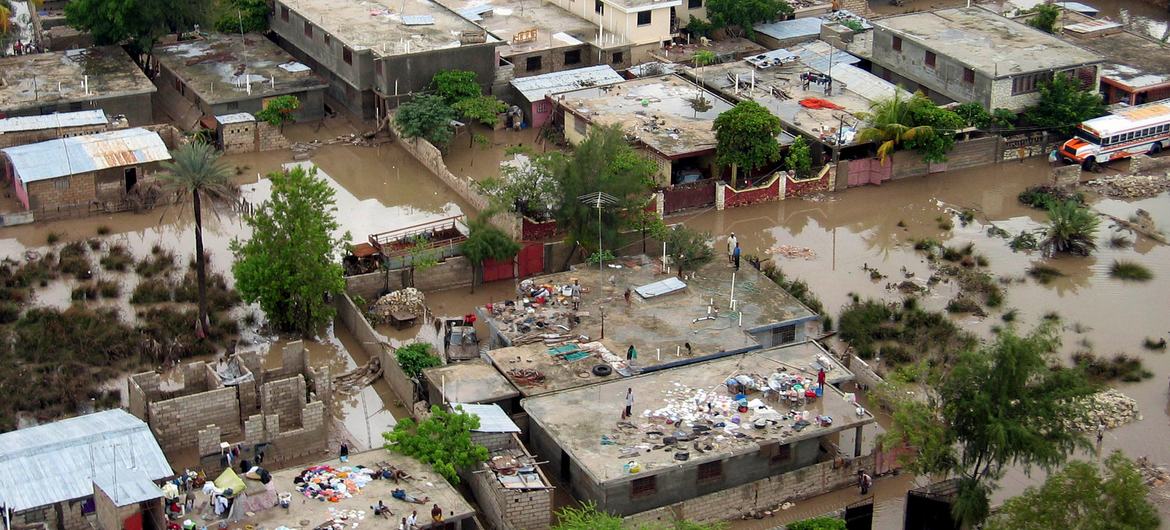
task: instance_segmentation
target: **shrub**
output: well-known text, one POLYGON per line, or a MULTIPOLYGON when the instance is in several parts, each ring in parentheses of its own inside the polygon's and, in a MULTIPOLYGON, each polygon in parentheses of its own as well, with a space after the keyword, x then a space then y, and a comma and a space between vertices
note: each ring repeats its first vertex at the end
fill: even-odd
POLYGON ((0 324, 5 324, 17 321, 19 317, 21 309, 20 305, 18 303, 11 301, 0 302, 0 324))
POLYGON ((87 252, 87 248, 84 243, 79 241, 67 244, 61 249, 58 261, 58 268, 62 273, 69 274, 78 279, 88 279, 92 277, 91 264, 87 252))
POLYGON ((1034 208, 1047 210, 1058 204, 1069 201, 1073 201, 1082 206, 1085 202, 1083 193, 1077 192, 1071 192, 1063 188, 1049 185, 1030 186, 1018 195, 1018 200, 1022 203, 1034 208))
POLYGON ((135 288, 130 299, 130 303, 135 304, 145 304, 167 302, 172 301, 172 290, 167 281, 161 278, 151 278, 141 281, 135 288))
POLYGON ((1133 357, 1120 353, 1109 359, 1097 356, 1090 352, 1078 352, 1073 354, 1072 359, 1076 365, 1082 368, 1090 378, 1102 382, 1106 382, 1119 379, 1125 382, 1135 382, 1152 377, 1152 373, 1143 367, 1141 359, 1137 357, 1133 357))
POLYGON ((1110 239, 1109 243, 1111 248, 1120 249, 1128 248, 1132 243, 1129 239, 1122 235, 1114 234, 1110 239))
POLYGON ((97 235, 104 236, 110 234, 111 230, 109 226, 105 225, 99 225, 96 230, 97 235))
POLYGON ((100 263, 103 269, 121 272, 125 272, 134 261, 132 256, 124 246, 120 245, 115 245, 109 249, 108 255, 101 258, 100 263))
POLYGON ((101 297, 110 299, 119 297, 121 290, 121 285, 115 280, 101 279, 96 281, 96 287, 101 296, 101 297))
POLYGON ((97 299, 98 291, 96 287, 93 283, 86 283, 76 286, 71 293, 71 299, 77 301, 93 300, 97 299))
POLYGON ((163 250, 157 245, 152 248, 152 252, 150 256, 144 258, 138 262, 135 268, 136 273, 145 278, 150 278, 158 274, 173 270, 175 263, 175 258, 172 252, 163 250))
POLYGON ((1034 278, 1042 284, 1046 284, 1056 278, 1064 276, 1064 273, 1053 267, 1041 264, 1035 264, 1027 270, 1027 274, 1034 278))
POLYGON ((1110 271, 1111 276, 1118 279, 1134 281, 1147 281, 1153 278, 1153 274, 1149 269, 1140 264, 1134 262, 1115 260, 1112 265, 1110 271))
POLYGON ((1032 232, 1023 232, 1012 238, 1009 243, 1009 247, 1014 251, 1025 250, 1034 250, 1038 248, 1038 242, 1035 236, 1032 232))
POLYGON ((838 518, 826 516, 822 516, 796 522, 786 525, 787 530, 846 530, 847 526, 844 520, 838 518))
POLYGON ((46 241, 48 245, 53 245, 60 241, 63 236, 63 234, 54 231, 50 231, 46 237, 46 241))
POLYGON ((951 313, 970 313, 978 315, 982 315, 983 313, 982 309, 978 303, 968 297, 962 295, 958 295, 947 303, 946 310, 951 313))
POLYGON ((1149 350, 1160 351, 1164 351, 1167 347, 1167 341, 1165 338, 1161 338, 1155 339, 1151 337, 1146 337, 1143 342, 1143 347, 1149 350))
POLYGON ((431 345, 427 343, 414 343, 398 348, 395 353, 397 361, 403 369, 407 376, 413 378, 418 376, 424 369, 432 367, 440 366, 442 363, 441 359, 431 353, 431 345))

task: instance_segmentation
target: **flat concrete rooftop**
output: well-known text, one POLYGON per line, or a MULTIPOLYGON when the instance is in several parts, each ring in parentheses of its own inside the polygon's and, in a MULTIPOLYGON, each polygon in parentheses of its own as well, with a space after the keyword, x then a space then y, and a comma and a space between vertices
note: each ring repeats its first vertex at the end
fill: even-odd
MULTIPOLYGON (((607 363, 598 352, 590 352, 583 358, 571 361, 550 353, 550 346, 540 343, 535 343, 518 346, 488 350, 487 354, 498 371, 524 397, 540 395, 579 387, 622 377, 616 371, 604 376, 595 375, 590 371, 595 365, 607 363), (539 380, 530 379, 526 374, 539 374, 539 380)), ((625 349, 619 349, 608 339, 600 342, 614 355, 620 355, 624 360, 625 349)))
MULTIPOLYGON (((371 49, 376 56, 394 56, 460 46, 460 33, 464 31, 483 31, 479 27, 442 6, 428 0, 279 0, 285 5, 338 39, 343 44, 355 50, 371 49), (420 17, 431 17, 427 24, 408 25, 404 22, 420 17)), ((489 35, 488 42, 497 41, 489 35)))
POLYGON ((578 46, 584 43, 591 43, 603 48, 628 45, 628 41, 615 34, 606 33, 603 44, 599 39, 597 26, 552 4, 519 0, 439 0, 439 3, 487 30, 506 43, 499 48, 501 56, 506 57, 562 47, 578 46), (535 37, 530 40, 517 38, 518 33, 535 31, 535 37))
POLYGON ((125 96, 152 93, 157 90, 127 53, 117 46, 98 47, 0 58, 0 75, 4 82, 0 89, 0 112, 39 106, 104 99, 125 96), (88 76, 88 95, 85 89, 85 77, 88 76))
MULTIPOLYGON (((814 387, 816 379, 815 364, 817 357, 830 357, 814 344, 804 343, 747 353, 562 392, 525 399, 520 403, 534 421, 598 483, 636 479, 681 466, 690 466, 760 450, 761 443, 774 440, 786 444, 824 436, 874 422, 874 417, 867 412, 858 417, 856 410, 833 385, 826 384, 823 397, 806 404, 770 392, 767 398, 761 391, 749 391, 749 412, 736 413, 732 394, 724 381, 745 374, 764 387, 770 378, 787 378, 786 374, 811 380, 814 387), (681 431, 692 434, 694 425, 709 431, 695 436, 702 453, 694 449, 691 440, 682 444, 690 459, 682 463, 675 459, 675 451, 652 450, 663 445, 662 437, 681 431), (634 389, 633 417, 624 422, 619 420, 628 387, 634 389), (808 411, 811 424, 796 431, 794 411, 808 411), (643 471, 630 475, 622 467, 632 459, 640 463, 643 471), (832 417, 832 424, 824 427, 814 419, 822 415, 832 417), (773 420, 765 429, 752 426, 756 420, 773 420), (615 443, 601 444, 602 435, 615 443), (731 417, 740 417, 739 424, 734 423, 731 417)), ((827 372, 827 380, 849 380, 853 375, 830 358, 833 368, 827 372)))
MULTIPOLYGON (((1109 32, 1104 32, 1083 36, 1071 31, 1065 31, 1062 35, 1068 41, 1101 55, 1106 63, 1102 69, 1102 76, 1134 89, 1140 89, 1170 83, 1170 45, 1135 33, 1125 29, 1109 32)), ((1091 18, 1074 12, 1066 11, 1064 26, 1101 20, 1091 18)))
POLYGON ((676 75, 642 78, 600 88, 588 88, 561 94, 557 99, 564 108, 592 123, 604 125, 617 125, 629 135, 668 158, 691 156, 713 152, 716 145, 713 121, 718 115, 735 106, 722 98, 676 75), (702 94, 708 104, 706 110, 699 110, 692 104, 702 94))
POLYGON ((883 27, 995 78, 1002 78, 1022 73, 1041 71, 1099 62, 1100 56, 1039 30, 977 7, 914 13, 879 19, 872 22, 876 27, 883 27))
POLYGON ((749 265, 744 265, 736 275, 737 314, 729 310, 733 269, 718 252, 715 260, 685 279, 686 287, 679 291, 646 299, 632 292, 630 305, 623 300, 624 291, 672 277, 661 273, 659 264, 645 257, 618 260, 621 268, 605 267, 603 286, 597 268, 582 268, 533 278, 535 285, 548 285, 554 289, 571 284, 574 278, 579 279, 583 291, 580 310, 574 313, 569 297, 556 295, 546 304, 536 306, 528 313, 520 296, 513 306, 496 303, 486 323, 510 345, 518 345, 524 338, 546 332, 601 341, 613 353, 623 358, 629 345, 634 345, 639 354, 633 367, 644 368, 677 361, 687 356, 685 343, 690 343, 694 357, 720 352, 760 348, 758 343, 747 333, 798 319, 809 319, 816 315, 781 288, 749 265), (707 308, 713 299, 720 316, 711 320, 693 321, 708 315, 707 308), (603 339, 601 308, 605 309, 603 339), (574 314, 580 319, 579 324, 572 324, 574 314))
POLYGON ((436 504, 443 509, 445 520, 456 521, 472 517, 475 511, 455 488, 428 466, 416 460, 380 448, 358 453, 350 453, 348 464, 341 464, 336 458, 315 464, 285 469, 271 473, 278 492, 292 492, 292 501, 288 510, 275 507, 245 518, 239 525, 252 525, 258 528, 276 528, 285 527, 295 529, 313 528, 333 518, 335 513, 354 511, 364 512, 364 520, 350 521, 346 524, 358 524, 362 527, 392 527, 386 521, 377 519, 370 508, 380 500, 395 514, 389 520, 394 526, 413 510, 419 511, 419 520, 429 521, 432 505, 436 504), (392 480, 374 480, 350 498, 342 498, 335 502, 323 502, 305 497, 295 490, 293 479, 305 469, 319 465, 327 465, 337 468, 362 466, 376 468, 379 462, 387 462, 414 477, 396 483, 392 480), (422 505, 408 503, 392 498, 392 489, 401 488, 414 497, 430 497, 429 501, 422 505), (310 521, 307 525, 301 521, 310 521))
POLYGON ((504 376, 493 367, 481 360, 477 359, 472 361, 458 362, 424 370, 423 374, 429 383, 442 391, 447 402, 464 403, 492 403, 521 395, 504 376))
POLYGON ((256 34, 230 35, 216 33, 200 39, 156 47, 153 54, 158 61, 182 80, 188 89, 195 91, 200 99, 212 105, 229 102, 289 94, 328 87, 328 83, 264 36, 256 34), (251 83, 250 95, 246 83, 251 83))

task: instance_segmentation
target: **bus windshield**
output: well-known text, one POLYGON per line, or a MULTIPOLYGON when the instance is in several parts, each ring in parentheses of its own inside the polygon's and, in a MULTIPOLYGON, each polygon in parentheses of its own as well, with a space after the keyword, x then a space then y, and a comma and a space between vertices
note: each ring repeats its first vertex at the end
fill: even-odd
POLYGON ((1098 146, 1102 145, 1100 138, 1093 134, 1088 132, 1078 127, 1075 131, 1075 136, 1087 142, 1098 146))

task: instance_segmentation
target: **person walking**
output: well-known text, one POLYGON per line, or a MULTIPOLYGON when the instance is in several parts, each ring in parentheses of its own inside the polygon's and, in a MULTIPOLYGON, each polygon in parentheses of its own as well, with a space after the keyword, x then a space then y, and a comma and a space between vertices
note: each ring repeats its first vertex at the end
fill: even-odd
POLYGON ((1105 427, 1104 427, 1103 423, 1099 423, 1097 427, 1096 439, 1096 443, 1098 452, 1100 452, 1103 440, 1105 427))
POLYGON ((579 280, 574 279, 572 286, 570 287, 570 291, 572 303, 573 310, 576 311, 580 309, 581 299, 581 288, 579 284, 579 280))
POLYGON ((727 239, 727 251, 729 263, 733 263, 733 256, 734 250, 738 245, 738 241, 736 236, 733 231, 727 239))
POLYGON ((632 415, 632 408, 634 401, 632 393, 632 388, 628 388, 627 393, 625 397, 625 406, 622 415, 623 420, 630 418, 632 415))
POLYGON ((627 306, 631 305, 631 298, 632 292, 631 290, 628 286, 624 292, 624 299, 627 306))
POLYGON ((872 485, 872 477, 867 473, 863 470, 860 475, 859 483, 860 493, 862 495, 867 495, 869 490, 872 485))
POLYGON ((733 258, 734 268, 737 272, 739 270, 740 266, 741 251, 740 247, 737 242, 732 253, 733 258))

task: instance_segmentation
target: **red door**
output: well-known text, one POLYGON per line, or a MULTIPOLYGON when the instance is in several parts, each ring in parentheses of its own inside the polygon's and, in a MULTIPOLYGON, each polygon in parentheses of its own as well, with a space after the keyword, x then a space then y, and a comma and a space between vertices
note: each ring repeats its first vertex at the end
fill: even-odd
POLYGON ((142 530, 143 526, 143 518, 141 512, 137 512, 123 520, 123 530, 142 530))
POLYGON ((483 270, 482 281, 485 283, 499 280, 514 278, 514 268, 512 260, 497 261, 497 260, 488 259, 484 261, 482 266, 483 270))
POLYGON ((525 246, 518 255, 519 277, 523 278, 544 273, 544 243, 532 243, 525 246))

